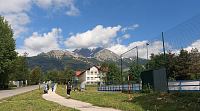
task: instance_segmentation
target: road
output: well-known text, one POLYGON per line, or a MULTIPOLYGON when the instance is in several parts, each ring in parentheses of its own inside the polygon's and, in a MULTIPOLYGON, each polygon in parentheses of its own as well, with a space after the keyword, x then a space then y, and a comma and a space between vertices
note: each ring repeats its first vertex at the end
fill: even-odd
MULTIPOLYGON (((30 86, 26 87, 18 88, 7 90, 0 90, 0 99, 11 96, 26 92, 36 89, 38 89, 39 87, 39 85, 33 85, 35 86, 30 86)), ((40 90, 44 90, 43 89, 44 84, 43 84, 41 85, 40 86, 40 90)))

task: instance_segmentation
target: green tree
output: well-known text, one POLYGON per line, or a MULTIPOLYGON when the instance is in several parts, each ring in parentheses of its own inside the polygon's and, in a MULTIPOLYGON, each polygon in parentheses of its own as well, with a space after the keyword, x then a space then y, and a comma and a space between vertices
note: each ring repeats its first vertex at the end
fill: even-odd
POLYGON ((53 69, 52 71, 48 71, 47 76, 48 80, 50 80, 56 82, 56 77, 58 76, 58 72, 57 69, 53 69))
POLYGON ((199 53, 197 48, 192 48, 191 52, 190 53, 190 61, 191 65, 189 69, 190 69, 189 75, 191 75, 191 79, 200 79, 200 53, 199 53))
POLYGON ((29 70, 28 72, 29 67, 27 59, 27 55, 29 55, 25 52, 23 56, 18 56, 18 59, 16 61, 17 67, 16 65, 16 70, 14 76, 15 76, 15 80, 20 81, 24 81, 25 83, 25 80, 28 80, 30 75, 29 70))
POLYGON ((75 71, 83 71, 85 69, 81 69, 79 68, 75 71))
POLYGON ((39 79, 38 68, 39 67, 35 66, 31 73, 30 78, 30 83, 31 85, 35 85, 39 83, 39 79))
POLYGON ((113 62, 109 63, 108 68, 108 70, 106 74, 107 76, 107 81, 110 82, 114 80, 115 81, 120 81, 121 77, 120 79, 120 72, 119 68, 114 64, 116 63, 111 63, 113 62))
POLYGON ((103 62, 100 68, 100 69, 102 72, 104 68, 107 67, 108 67, 108 63, 107 62, 103 62))
MULTIPOLYGON (((131 81, 135 81, 139 82, 138 79, 138 70, 137 63, 134 61, 133 61, 131 66, 129 66, 129 70, 128 73, 130 80, 131 81)), ((140 78, 141 72, 143 72, 145 70, 144 67, 142 67, 139 63, 139 78, 141 81, 141 76, 140 78)))
MULTIPOLYGON (((175 60, 176 58, 174 52, 172 55, 171 51, 168 51, 168 53, 166 53, 166 60, 167 68, 167 72, 168 80, 170 78, 174 78, 174 81, 176 79, 174 74, 175 72, 175 60)), ((164 59, 164 58, 163 57, 163 59, 164 59)))
POLYGON ((14 73, 15 60, 17 57, 17 52, 15 50, 15 45, 16 47, 15 41, 13 37, 13 30, 12 30, 10 25, 7 23, 9 22, 3 19, 5 18, 0 15, 0 82, 3 86, 3 90, 6 82, 7 84, 8 82, 9 76, 13 71, 14 73))
POLYGON ((64 74, 67 79, 67 81, 69 80, 73 80, 71 79, 75 78, 76 75, 75 70, 74 72, 71 68, 71 66, 67 66, 65 70, 64 69, 64 74))
POLYGON ((191 77, 189 73, 189 68, 191 65, 190 60, 190 56, 188 52, 189 51, 187 51, 182 48, 180 51, 180 53, 177 59, 176 58, 176 63, 175 67, 176 71, 176 79, 179 80, 189 80, 191 77))
POLYGON ((44 74, 41 69, 43 66, 41 67, 36 67, 38 68, 38 72, 39 78, 40 83, 45 80, 44 77, 45 79, 44 74))
POLYGON ((157 55, 151 54, 151 58, 150 56, 151 60, 147 61, 149 62, 147 63, 146 63, 145 67, 148 67, 148 63, 149 64, 149 70, 161 68, 164 68, 165 67, 164 54, 159 54, 157 55))

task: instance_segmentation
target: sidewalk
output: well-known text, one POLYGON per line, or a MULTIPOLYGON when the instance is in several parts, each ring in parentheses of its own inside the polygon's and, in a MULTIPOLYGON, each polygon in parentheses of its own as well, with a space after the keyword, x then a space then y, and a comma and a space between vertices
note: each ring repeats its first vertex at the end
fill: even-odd
POLYGON ((109 108, 100 107, 96 106, 92 106, 92 104, 84 102, 83 102, 76 100, 71 99, 67 99, 64 97, 60 96, 57 94, 55 92, 57 85, 55 85, 53 93, 51 89, 49 89, 48 94, 43 94, 42 97, 47 100, 50 101, 52 101, 65 106, 77 109, 83 111, 122 111, 120 110, 109 108))
MULTIPOLYGON (((30 86, 18 88, 6 90, 0 90, 0 99, 7 97, 8 97, 22 93, 37 89, 39 88, 39 85, 32 85, 34 86, 30 86)), ((40 87, 41 89, 39 90, 43 90, 43 88, 44 84, 41 84, 40 87)))

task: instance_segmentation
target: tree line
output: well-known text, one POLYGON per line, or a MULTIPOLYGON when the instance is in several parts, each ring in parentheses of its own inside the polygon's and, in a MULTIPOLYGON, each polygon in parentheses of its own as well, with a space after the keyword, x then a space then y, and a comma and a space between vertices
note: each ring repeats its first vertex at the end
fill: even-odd
MULTIPOLYGON (((168 80, 191 80, 200 79, 200 53, 199 53, 197 48, 192 48, 191 52, 189 52, 186 50, 182 49, 181 48, 179 54, 172 53, 172 51, 168 51, 166 54, 166 65, 168 80)), ((155 55, 152 53, 150 57, 152 59, 150 60, 149 60, 145 66, 147 68, 149 63, 149 69, 146 70, 149 70, 163 68, 165 67, 165 63, 164 56, 163 52, 162 54, 155 55)))

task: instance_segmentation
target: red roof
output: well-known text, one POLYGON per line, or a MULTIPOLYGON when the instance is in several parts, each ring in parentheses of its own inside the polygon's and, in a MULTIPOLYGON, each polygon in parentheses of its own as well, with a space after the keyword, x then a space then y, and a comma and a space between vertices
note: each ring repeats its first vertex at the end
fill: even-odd
POLYGON ((104 67, 106 68, 103 68, 103 71, 108 71, 108 67, 104 67))
MULTIPOLYGON (((74 71, 76 72, 76 76, 80 75, 83 71, 74 71)), ((84 71, 85 71, 85 70, 84 69, 84 71)))
POLYGON ((100 69, 101 66, 95 66, 99 69, 100 69))
MULTIPOLYGON (((94 66, 98 68, 100 71, 100 67, 102 66, 98 66, 94 65, 85 70, 81 71, 76 71, 76 75, 78 76, 83 73, 87 70, 88 70, 94 66)), ((106 67, 102 70, 104 71, 108 71, 108 67, 106 67)))

